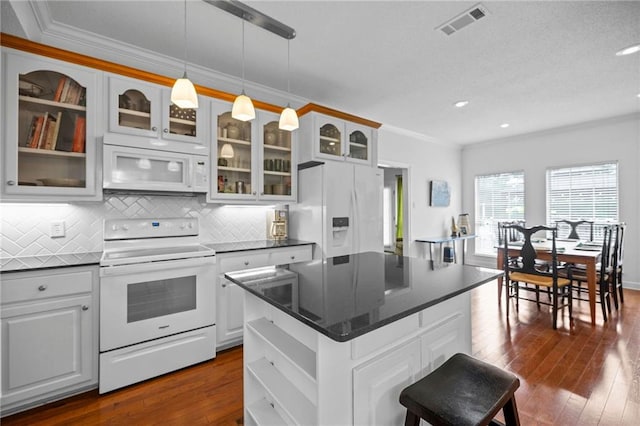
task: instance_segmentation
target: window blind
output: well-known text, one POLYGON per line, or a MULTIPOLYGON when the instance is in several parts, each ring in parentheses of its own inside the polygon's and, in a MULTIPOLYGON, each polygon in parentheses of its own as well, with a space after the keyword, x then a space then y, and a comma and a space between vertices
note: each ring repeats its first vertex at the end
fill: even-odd
POLYGON ((475 181, 475 225, 476 229, 475 254, 495 255, 495 247, 498 243, 498 221, 524 220, 524 171, 476 176, 475 181))
MULTIPOLYGON (((618 199, 618 163, 602 163, 604 164, 587 165, 574 167, 547 169, 547 220, 549 224, 554 224, 558 220, 591 220, 596 223, 618 221, 619 206, 618 199)), ((596 225, 596 235, 598 229, 596 225)))

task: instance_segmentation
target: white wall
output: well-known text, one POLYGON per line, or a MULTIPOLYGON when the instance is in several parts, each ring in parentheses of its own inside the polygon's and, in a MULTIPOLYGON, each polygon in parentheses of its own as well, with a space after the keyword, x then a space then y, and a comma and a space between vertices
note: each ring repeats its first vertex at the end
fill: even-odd
MULTIPOLYGON (((625 240, 624 282, 626 287, 640 288, 640 270, 638 264, 640 254, 640 114, 626 116, 593 122, 484 143, 465 147, 462 152, 462 207, 469 212, 474 224, 474 179, 476 175, 522 170, 525 176, 525 218, 528 225, 546 224, 546 168, 617 161, 619 165, 619 179, 620 219, 628 224, 625 240)), ((495 259, 471 255, 466 258, 469 263, 495 267, 495 259)), ((473 254, 473 242, 470 247, 473 254)))
POLYGON ((461 212, 461 153, 459 147, 453 147, 387 126, 383 126, 379 129, 378 138, 378 164, 399 167, 408 168, 409 180, 402 185, 408 185, 409 203, 409 223, 408 235, 404 235, 404 254, 408 256, 424 256, 425 252, 424 244, 414 242, 415 238, 426 237, 444 237, 450 233, 451 217, 457 218, 461 212), (451 190, 451 201, 449 207, 431 207, 429 191, 431 180, 445 180, 449 183, 451 190))

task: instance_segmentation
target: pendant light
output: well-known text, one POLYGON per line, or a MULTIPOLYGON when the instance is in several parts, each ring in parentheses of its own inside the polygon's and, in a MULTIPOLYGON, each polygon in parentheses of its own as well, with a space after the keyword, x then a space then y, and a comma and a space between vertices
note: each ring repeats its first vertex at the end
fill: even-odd
POLYGON ((186 69, 187 65, 187 23, 186 0, 184 2, 184 72, 183 77, 176 80, 171 92, 171 102, 183 109, 186 108, 198 108, 198 97, 194 85, 187 77, 186 69))
POLYGON ((245 93, 244 87, 245 83, 245 53, 244 30, 244 15, 242 18, 242 92, 235 100, 232 107, 232 118, 242 121, 249 121, 255 118, 255 110, 251 100, 245 93))
MULTIPOLYGON (((282 112, 279 121, 279 129, 290 131, 296 130, 299 126, 299 122, 297 114, 295 110, 291 108, 289 102, 286 108, 282 112)), ((290 97, 291 93, 290 88, 290 40, 287 40, 287 91, 290 97)))

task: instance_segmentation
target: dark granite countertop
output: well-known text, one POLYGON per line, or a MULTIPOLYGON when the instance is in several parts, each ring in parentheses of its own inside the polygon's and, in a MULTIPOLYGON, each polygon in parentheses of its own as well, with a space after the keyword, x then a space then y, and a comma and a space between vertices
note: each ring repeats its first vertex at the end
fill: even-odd
POLYGON ((29 256, 5 258, 0 258, 0 273, 10 272, 55 268, 99 264, 103 252, 82 252, 84 253, 60 254, 56 254, 33 256, 29 256))
POLYGON ((217 254, 240 251, 255 250, 288 247, 313 244, 312 242, 290 239, 278 241, 272 240, 242 241, 238 242, 216 243, 203 244, 207 247, 214 249, 217 254))
POLYGON ((471 290, 500 276, 503 271, 458 264, 451 264, 441 268, 433 269, 429 260, 368 252, 359 254, 291 264, 287 268, 297 274, 297 300, 292 300, 296 292, 287 290, 286 282, 291 282, 293 274, 266 268, 227 273, 226 277, 248 291, 335 341, 344 342, 471 290))

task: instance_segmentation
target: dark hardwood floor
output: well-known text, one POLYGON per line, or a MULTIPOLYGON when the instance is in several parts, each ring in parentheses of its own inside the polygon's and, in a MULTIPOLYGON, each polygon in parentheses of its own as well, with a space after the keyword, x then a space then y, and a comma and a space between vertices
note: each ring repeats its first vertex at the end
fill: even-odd
MULTIPOLYGON (((537 309, 533 303, 521 302, 519 314, 511 308, 510 319, 506 320, 503 306, 498 306, 495 281, 473 291, 473 352, 476 357, 513 372, 522 380, 516 395, 521 423, 527 425, 640 425, 640 291, 626 291, 624 305, 604 326, 599 312, 596 328, 590 325, 588 303, 575 301, 575 322, 570 329, 567 319, 559 321, 559 330, 552 330, 549 313, 546 308, 537 309)), ((220 352, 215 360, 195 366, 100 396, 94 391, 1 419, 2 425, 184 425, 210 424, 235 426, 242 423, 242 348, 220 352)))

